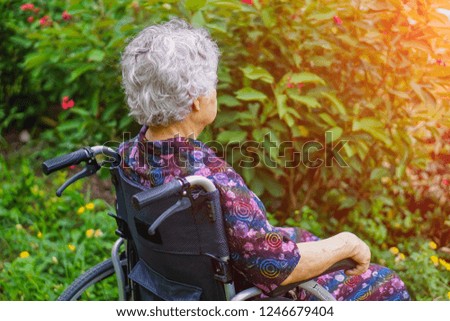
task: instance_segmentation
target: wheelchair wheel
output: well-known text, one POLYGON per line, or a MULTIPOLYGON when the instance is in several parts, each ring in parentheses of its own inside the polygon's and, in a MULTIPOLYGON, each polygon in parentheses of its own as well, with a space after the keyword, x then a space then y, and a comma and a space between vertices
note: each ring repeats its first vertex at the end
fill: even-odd
POLYGON ((58 297, 58 301, 92 300, 100 301, 101 300, 117 300, 118 296, 117 283, 116 284, 115 272, 112 260, 108 259, 101 263, 96 265, 81 275, 58 297))

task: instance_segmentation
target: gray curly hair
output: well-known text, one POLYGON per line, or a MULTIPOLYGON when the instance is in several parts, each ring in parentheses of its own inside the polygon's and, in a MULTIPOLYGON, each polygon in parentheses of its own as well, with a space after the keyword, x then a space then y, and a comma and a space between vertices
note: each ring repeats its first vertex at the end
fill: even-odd
POLYGON ((182 120, 191 112, 194 99, 207 94, 217 86, 217 70, 220 54, 218 46, 211 38, 207 30, 193 27, 181 19, 174 19, 163 24, 150 26, 143 30, 133 39, 129 43, 122 54, 121 64, 122 68, 122 82, 130 112, 139 124, 151 126, 166 126, 182 120))

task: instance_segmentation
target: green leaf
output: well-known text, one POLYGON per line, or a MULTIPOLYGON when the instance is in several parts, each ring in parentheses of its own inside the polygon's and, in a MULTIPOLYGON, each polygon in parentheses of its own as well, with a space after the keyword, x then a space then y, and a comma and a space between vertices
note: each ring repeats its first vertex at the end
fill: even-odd
POLYGON ((196 11, 200 9, 206 5, 207 0, 185 0, 184 6, 185 4, 186 9, 193 11, 196 11))
POLYGON ((335 127, 337 126, 337 124, 332 117, 328 114, 324 113, 320 113, 319 116, 326 124, 330 126, 335 127))
POLYGON ((240 142, 245 140, 247 136, 247 133, 243 131, 225 131, 220 133, 219 133, 217 137, 217 140, 222 143, 236 142, 240 142))
POLYGON ((267 176, 267 181, 265 185, 264 185, 266 190, 274 197, 278 198, 283 196, 284 194, 285 196, 285 190, 282 184, 272 178, 270 179, 269 180, 267 176))
POLYGON ((87 110, 79 108, 72 108, 70 111, 71 113, 81 115, 79 116, 88 117, 92 117, 91 112, 90 114, 87 110))
POLYGON ((383 167, 378 167, 380 168, 375 168, 371 171, 370 178, 372 180, 378 180, 382 178, 383 177, 390 176, 389 173, 388 169, 387 169, 383 167))
POLYGON ((80 129, 81 125, 80 121, 78 119, 76 120, 65 121, 62 123, 58 124, 57 129, 61 132, 72 131, 76 131, 80 129))
MULTIPOLYGON (((326 131, 326 141, 325 141, 327 144, 335 141, 341 137, 343 132, 343 129, 340 127, 334 127, 326 131)), ((347 145, 346 143, 344 146, 347 145)))
POLYGON ((371 117, 367 117, 358 120, 354 120, 353 122, 352 129, 354 131, 363 130, 369 128, 374 128, 372 129, 378 128, 382 128, 385 126, 382 122, 375 118, 371 117))
POLYGON ((241 106, 241 104, 235 97, 228 95, 222 95, 217 98, 219 106, 220 105, 224 105, 228 107, 232 107, 241 106))
POLYGON ((347 197, 341 202, 340 203, 339 210, 344 209, 352 208, 352 207, 356 205, 357 201, 357 199, 353 197, 347 197))
POLYGON ((333 105, 336 109, 341 115, 347 115, 346 109, 345 108, 341 101, 334 96, 334 95, 324 92, 320 93, 331 101, 333 105))
POLYGON ((253 168, 248 168, 244 167, 243 169, 242 167, 242 175, 246 184, 249 184, 253 179, 255 175, 255 169, 253 168))
POLYGON ((255 100, 262 101, 268 97, 263 93, 254 89, 249 87, 245 87, 234 93, 236 94, 236 98, 242 100, 246 101, 250 101, 255 100))
POLYGON ((198 11, 192 16, 191 20, 191 24, 195 27, 203 27, 206 23, 206 22, 203 15, 202 11, 198 11))
POLYGON ((69 77, 69 82, 72 82, 83 74, 90 70, 92 70, 96 68, 96 66, 92 64, 88 64, 81 66, 72 71, 69 77))
POLYGON ((324 80, 320 77, 315 74, 307 72, 304 72, 300 73, 288 74, 287 77, 290 77, 289 82, 296 84, 297 83, 318 83, 324 85, 326 84, 324 80))
POLYGON ((231 11, 230 12, 238 10, 242 10, 242 8, 246 8, 250 6, 243 6, 239 3, 235 1, 227 0, 229 1, 223 0, 225 1, 215 1, 210 3, 210 4, 220 8, 226 9, 231 11))
POLYGON ((88 54, 88 60, 90 61, 101 62, 104 58, 106 53, 98 49, 92 49, 88 54))
POLYGON ((317 108, 321 107, 321 105, 317 100, 316 98, 309 96, 300 95, 295 91, 288 90, 287 93, 289 97, 295 101, 299 102, 311 108, 317 108))
POLYGON ((274 80, 273 76, 265 69, 261 67, 252 65, 249 65, 244 68, 240 68, 243 72, 245 77, 249 79, 254 80, 260 79, 265 82, 272 84, 274 80))
POLYGON ((277 94, 276 96, 277 108, 280 118, 283 118, 287 113, 288 112, 286 103, 287 99, 287 97, 288 96, 284 95, 277 94))
POLYGON ((39 65, 41 65, 49 60, 49 56, 46 54, 38 53, 36 54, 31 54, 26 57, 24 64, 25 69, 29 70, 39 65))
POLYGON ((251 189, 257 196, 261 196, 264 192, 265 187, 267 184, 268 183, 264 183, 259 177, 255 176, 250 184, 251 189))
POLYGON ((313 11, 315 12, 307 16, 307 19, 310 20, 322 21, 325 20, 330 20, 336 15, 335 11, 322 12, 318 11, 319 12, 313 11))
POLYGON ((271 28, 273 28, 276 24, 276 20, 274 15, 273 8, 269 6, 265 6, 263 10, 261 12, 261 18, 265 26, 270 29, 271 28))
POLYGON ((368 118, 363 118, 359 120, 353 120, 352 131, 358 131, 360 130, 370 134, 373 137, 379 140, 389 147, 392 145, 392 141, 386 133, 384 129, 384 124, 376 118, 370 117, 366 117, 368 118))

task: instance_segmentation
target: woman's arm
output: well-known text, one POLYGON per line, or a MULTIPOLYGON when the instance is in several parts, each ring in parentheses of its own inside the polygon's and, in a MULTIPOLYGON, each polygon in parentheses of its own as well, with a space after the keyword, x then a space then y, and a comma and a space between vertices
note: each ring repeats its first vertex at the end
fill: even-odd
POLYGON ((332 237, 314 242, 305 242, 297 244, 301 257, 297 265, 293 271, 280 285, 284 285, 309 279, 319 275, 335 263, 346 258, 351 258, 356 261, 357 265, 354 269, 345 271, 347 275, 356 275, 364 273, 369 266, 371 256, 369 247, 360 239, 354 234, 347 232, 342 232, 332 237))

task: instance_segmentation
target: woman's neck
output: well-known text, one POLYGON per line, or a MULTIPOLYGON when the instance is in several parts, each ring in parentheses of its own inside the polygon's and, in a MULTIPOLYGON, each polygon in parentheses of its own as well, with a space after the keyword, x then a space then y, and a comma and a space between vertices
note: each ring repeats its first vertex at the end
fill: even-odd
POLYGON ((186 120, 170 125, 166 127, 148 127, 148 128, 145 134, 145 138, 149 141, 153 141, 170 139, 176 137, 183 137, 195 139, 197 138, 201 131, 191 122, 186 120))

